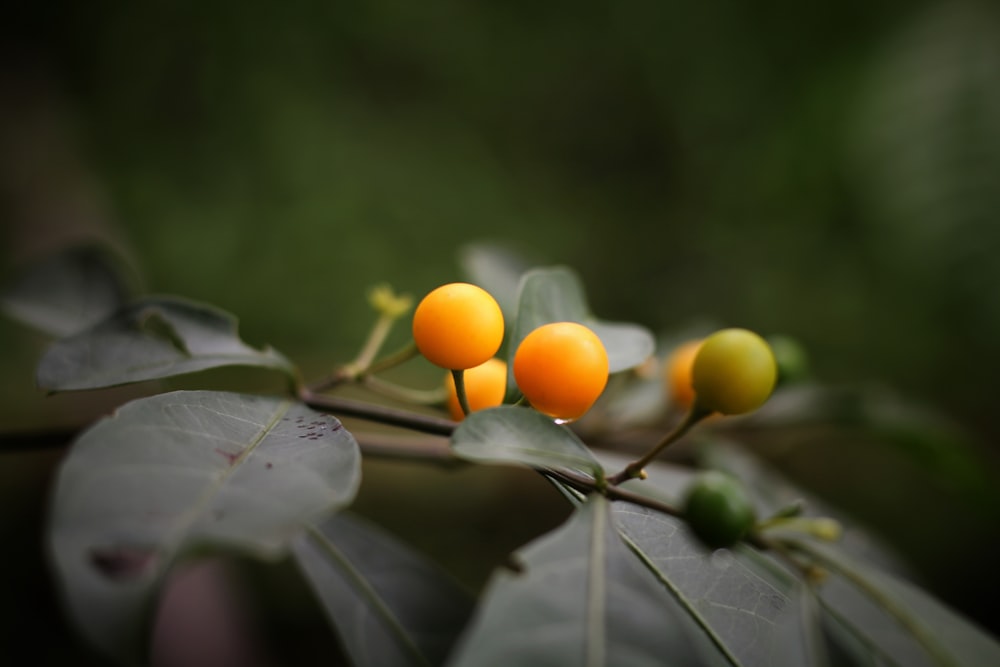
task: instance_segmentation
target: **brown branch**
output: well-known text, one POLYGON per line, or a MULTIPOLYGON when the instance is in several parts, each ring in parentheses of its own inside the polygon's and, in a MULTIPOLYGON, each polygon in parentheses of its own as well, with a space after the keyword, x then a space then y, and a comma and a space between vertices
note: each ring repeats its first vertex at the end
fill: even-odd
POLYGON ((346 398, 327 396, 303 389, 300 393, 300 399, 311 408, 339 416, 355 417, 388 425, 403 427, 416 431, 433 435, 450 436, 457 426, 456 422, 443 418, 346 398))

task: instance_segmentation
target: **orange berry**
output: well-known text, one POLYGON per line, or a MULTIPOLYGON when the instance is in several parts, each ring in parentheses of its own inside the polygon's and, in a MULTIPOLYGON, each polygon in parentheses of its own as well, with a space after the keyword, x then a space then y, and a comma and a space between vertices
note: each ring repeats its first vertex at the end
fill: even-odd
POLYGON ((520 390, 535 409, 558 419, 571 420, 582 416, 600 396, 607 382, 609 370, 608 356, 600 338, 584 325, 572 322, 559 322, 540 326, 528 334, 519 345, 514 358, 514 377, 520 390))
POLYGON ((426 295, 414 311, 412 329, 414 340, 421 353, 433 364, 451 370, 469 369, 484 363, 495 355, 503 341, 504 329, 503 315, 495 299, 483 289, 467 283, 451 283, 436 288, 426 295))
MULTIPOLYGON (((501 405, 504 399, 507 379, 507 365, 502 359, 492 358, 482 364, 464 371, 464 381, 467 399, 471 412, 501 405)), ((448 372, 445 379, 445 385, 447 392, 446 406, 452 419, 456 421, 460 421, 465 418, 458 400, 453 374, 448 372)))
POLYGON ((664 366, 667 391, 674 404, 685 410, 690 407, 694 400, 695 394, 692 382, 692 368, 695 357, 702 343, 701 338, 687 341, 677 346, 668 357, 664 366))

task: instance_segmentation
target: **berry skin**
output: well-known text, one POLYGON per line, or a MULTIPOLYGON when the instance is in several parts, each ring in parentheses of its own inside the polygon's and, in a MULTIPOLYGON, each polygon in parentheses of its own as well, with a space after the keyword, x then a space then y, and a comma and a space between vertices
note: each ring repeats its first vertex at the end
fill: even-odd
MULTIPOLYGON (((507 365, 502 359, 492 358, 482 364, 464 372, 464 381, 467 399, 471 412, 501 405, 504 399, 507 379, 507 365)), ((447 408, 452 419, 459 422, 465 418, 459 403, 453 375, 448 373, 445 379, 445 386, 448 393, 446 401, 447 408)))
POLYGON ((573 420, 583 415, 599 397, 608 381, 609 361, 604 345, 595 333, 583 325, 573 322, 556 322, 537 327, 524 338, 516 351, 513 364, 514 377, 519 389, 535 409, 556 419, 573 420))
POLYGON ((687 492, 683 502, 684 517, 692 531, 710 548, 721 548, 731 546, 744 537, 755 523, 755 515, 752 505, 741 484, 731 476, 718 471, 707 471, 699 474, 687 492))
POLYGON ((666 386, 667 391, 673 403, 679 408, 686 409, 690 407, 694 401, 695 393, 692 384, 692 367, 694 359, 702 343, 701 338, 687 341, 677 346, 667 358, 664 367, 666 386))
POLYGON ((757 334, 745 329, 732 328, 717 331, 705 339, 695 357, 692 368, 692 382, 696 396, 696 406, 728 415, 744 414, 753 411, 762 405, 770 395, 776 382, 777 370, 775 359, 768 343, 757 334))
POLYGON ((494 356, 502 343, 504 331, 503 315, 495 299, 485 290, 467 283, 451 283, 439 287, 428 293, 418 305, 414 313, 412 328, 414 340, 420 352, 432 363, 448 370, 464 370, 478 366, 494 356))

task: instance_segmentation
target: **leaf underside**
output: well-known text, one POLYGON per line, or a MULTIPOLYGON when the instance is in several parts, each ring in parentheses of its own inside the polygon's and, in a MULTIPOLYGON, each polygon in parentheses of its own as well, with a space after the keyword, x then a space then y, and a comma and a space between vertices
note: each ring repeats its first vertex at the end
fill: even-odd
POLYGON ((179 552, 204 544, 215 545, 267 558, 281 555, 305 524, 351 502, 360 479, 360 454, 354 437, 333 417, 319 414, 292 400, 227 393, 198 391, 168 393, 132 402, 88 430, 74 443, 57 476, 48 532, 49 552, 71 616, 86 636, 100 649, 126 663, 142 658, 143 628, 157 586, 179 552))
POLYGON ((454 667, 504 665, 558 665, 596 667, 600 665, 648 666, 718 664, 702 638, 685 631, 690 622, 679 613, 676 603, 625 545, 614 528, 606 499, 594 495, 560 528, 529 545, 516 555, 519 572, 502 570, 495 574, 488 586, 483 601, 449 665, 454 667))
POLYGON ((41 388, 51 391, 94 389, 174 376, 224 366, 254 366, 292 373, 292 366, 283 356, 270 349, 258 350, 247 345, 239 339, 235 317, 213 307, 173 297, 146 297, 123 308, 90 328, 55 342, 48 348, 39 363, 36 380, 41 388))
POLYGON ((501 406, 474 412, 466 417, 451 436, 452 451, 461 458, 475 462, 520 464, 535 467, 577 470, 599 478, 603 476, 603 469, 590 451, 574 433, 564 426, 556 424, 552 419, 532 409, 512 406, 501 406))
POLYGON ((127 298, 129 290, 126 280, 108 249, 92 245, 71 247, 46 259, 24 271, 0 296, 0 309, 11 317, 54 337, 69 336, 92 326, 114 312, 127 298))
POLYGON ((442 664, 471 613, 472 600, 453 580, 421 556, 374 526, 341 512, 294 540, 293 552, 299 565, 330 618, 345 650, 356 667, 401 667, 442 664))

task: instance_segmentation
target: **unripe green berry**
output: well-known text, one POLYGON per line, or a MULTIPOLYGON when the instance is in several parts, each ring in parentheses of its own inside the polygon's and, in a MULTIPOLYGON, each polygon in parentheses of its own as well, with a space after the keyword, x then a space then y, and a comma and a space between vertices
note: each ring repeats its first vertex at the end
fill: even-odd
POLYGON ((777 375, 776 361, 768 343, 756 333, 745 329, 731 328, 718 331, 706 338, 699 349, 692 366, 692 382, 695 392, 695 405, 703 409, 729 415, 743 414, 755 410, 765 402, 773 390, 777 375))
POLYGON ((686 493, 683 504, 684 517, 692 531, 710 548, 721 548, 731 546, 744 537, 755 523, 755 513, 752 505, 741 484, 733 477, 719 471, 707 471, 699 474, 686 493))
POLYGON ((782 385, 799 382, 809 377, 809 360, 807 352, 800 342, 790 336, 782 335, 771 335, 766 338, 774 356, 777 366, 777 384, 782 385))

